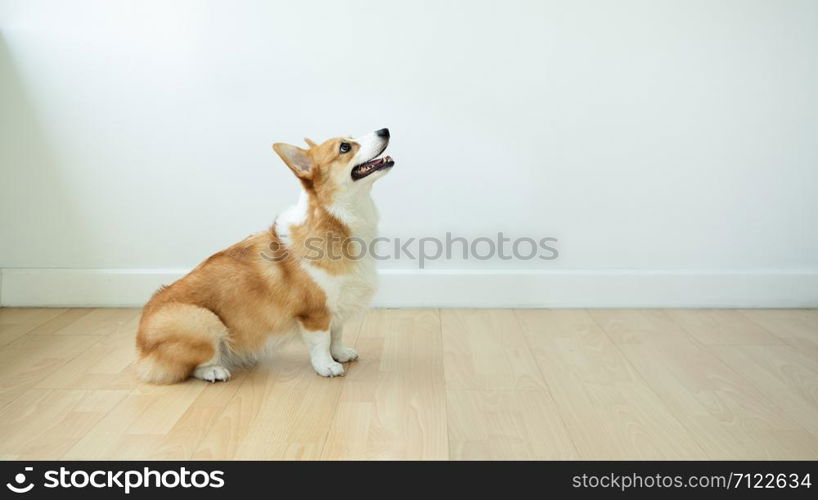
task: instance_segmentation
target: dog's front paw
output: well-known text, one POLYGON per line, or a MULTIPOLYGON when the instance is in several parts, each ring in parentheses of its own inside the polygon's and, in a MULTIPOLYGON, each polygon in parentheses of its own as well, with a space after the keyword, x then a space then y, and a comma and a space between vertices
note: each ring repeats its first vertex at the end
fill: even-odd
POLYGON ((327 361, 317 362, 313 362, 313 366, 316 372, 320 375, 324 377, 344 376, 344 367, 339 363, 333 360, 329 360, 327 361))
POLYGON ((332 357, 337 361, 343 363, 355 360, 358 358, 358 354, 356 350, 352 348, 342 346, 338 348, 332 349, 332 357))

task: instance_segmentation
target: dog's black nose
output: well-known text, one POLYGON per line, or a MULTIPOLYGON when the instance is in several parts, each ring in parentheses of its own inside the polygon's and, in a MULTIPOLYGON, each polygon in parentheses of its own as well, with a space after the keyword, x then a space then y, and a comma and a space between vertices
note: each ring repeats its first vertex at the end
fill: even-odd
POLYGON ((383 128, 381 129, 376 131, 376 135, 379 137, 389 139, 390 135, 388 128, 383 128))

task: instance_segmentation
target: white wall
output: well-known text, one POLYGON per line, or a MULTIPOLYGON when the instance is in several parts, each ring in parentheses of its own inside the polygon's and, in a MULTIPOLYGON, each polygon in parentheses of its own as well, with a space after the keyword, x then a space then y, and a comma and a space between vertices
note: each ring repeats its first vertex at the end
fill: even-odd
POLYGON ((390 236, 467 235, 555 236, 561 257, 553 262, 435 262, 422 274, 408 261, 387 262, 381 305, 689 305, 818 306, 818 3, 812 0, 546 1, 152 1, 4 1, 0 2, 0 120, 0 261, 3 304, 139 304, 154 287, 220 248, 270 224, 275 214, 295 199, 297 184, 271 151, 270 143, 360 133, 388 125, 397 166, 374 190, 382 215, 382 232, 390 236))

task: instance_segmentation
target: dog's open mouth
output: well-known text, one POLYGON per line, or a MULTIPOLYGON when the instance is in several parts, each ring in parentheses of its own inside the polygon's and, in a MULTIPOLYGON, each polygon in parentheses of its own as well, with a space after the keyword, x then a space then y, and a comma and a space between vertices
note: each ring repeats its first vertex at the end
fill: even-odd
POLYGON ((368 176, 377 171, 392 167, 394 163, 393 159, 388 155, 383 157, 374 159, 356 166, 352 170, 351 175, 354 180, 358 180, 368 176))

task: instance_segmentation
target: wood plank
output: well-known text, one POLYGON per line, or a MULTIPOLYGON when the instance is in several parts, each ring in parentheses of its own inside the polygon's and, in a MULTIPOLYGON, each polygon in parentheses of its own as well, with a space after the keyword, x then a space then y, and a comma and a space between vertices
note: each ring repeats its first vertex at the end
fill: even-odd
POLYGON ((27 335, 51 335, 79 320, 93 311, 94 309, 84 308, 82 309, 67 309, 42 324, 27 332, 27 335))
POLYGON ((159 447, 165 437, 200 394, 210 384, 197 380, 190 380, 184 383, 165 386, 155 386, 141 384, 133 390, 88 433, 65 453, 63 459, 82 460, 135 459, 143 457, 159 447))
POLYGON ((198 460, 227 460, 236 459, 240 445, 253 438, 250 435, 251 428, 268 393, 268 384, 272 384, 270 361, 264 361, 247 373, 244 379, 236 386, 236 392, 213 422, 194 450, 191 458, 198 460))
POLYGON ((512 310, 441 310, 441 319, 443 339, 445 380, 447 389, 474 390, 548 390, 535 360, 529 348, 516 316, 512 310))
POLYGON ((133 389, 138 383, 132 366, 136 358, 135 345, 135 335, 139 317, 133 315, 127 323, 117 327, 116 333, 103 337, 95 337, 96 342, 85 351, 55 370, 48 376, 37 383, 37 387, 50 388, 113 389, 133 389))
POLYGON ((21 337, 33 329, 45 323, 66 312, 66 309, 50 308, 0 308, 0 348, 21 337))
POLYGON ((581 459, 704 459, 704 453, 695 443, 690 434, 633 369, 618 349, 596 324, 585 310, 517 310, 519 317, 527 338, 581 459))
POLYGON ((710 346, 709 350, 744 379, 748 381, 783 412, 813 434, 818 437, 818 361, 788 345, 775 346, 710 346))
MULTIPOLYGON (((327 379, 320 377, 313 371, 305 348, 298 338, 279 347, 269 359, 263 359, 249 373, 197 447, 192 456, 200 460, 231 459, 298 459, 318 458, 345 378, 327 379)), ((344 330, 344 342, 353 346, 363 320, 362 314, 348 322, 344 330)), ((346 364, 347 376, 359 369, 358 363, 346 364)))
POLYGON ((259 367, 266 372, 266 379, 262 384, 264 396, 260 401, 256 414, 248 426, 246 438, 241 440, 235 458, 267 460, 287 459, 292 445, 304 448, 305 454, 302 458, 318 458, 345 378, 324 378, 316 374, 310 364, 304 347, 300 343, 288 346, 277 353, 272 360, 259 367))
POLYGON ((191 458, 200 443, 209 432, 226 407, 230 403, 248 375, 247 371, 235 370, 229 383, 206 384, 204 389, 189 406, 172 427, 162 438, 157 445, 148 450, 141 458, 153 460, 187 460, 191 458))
POLYGON ((664 403, 685 426, 710 459, 791 459, 813 457, 818 453, 818 441, 741 377, 685 334, 683 330, 661 311, 631 311, 600 310, 592 312, 594 318, 611 337, 625 342, 619 344, 622 352, 664 403))
POLYGON ((52 329, 36 329, 28 334, 33 335, 71 335, 94 336, 103 336, 121 334, 136 334, 133 325, 138 324, 138 318, 141 313, 141 309, 133 308, 106 308, 104 309, 74 309, 70 311, 77 311, 75 320, 68 322, 60 327, 52 329))
POLYGON ((668 310, 664 312, 688 334, 702 344, 709 345, 782 345, 782 341, 754 322, 736 310, 709 310, 668 310))
POLYGON ((326 459, 448 459, 448 448, 445 387, 443 369, 443 354, 439 312, 435 310, 377 310, 367 316, 356 343, 361 359, 346 378, 341 395, 321 457, 326 459))
POLYGON ((6 459, 23 460, 57 460, 84 436, 117 404, 127 395, 128 391, 120 390, 109 391, 54 390, 33 389, 0 411, 0 419, 7 423, 13 435, 0 437, 0 455, 6 459), (42 397, 33 404, 27 396, 42 397))
POLYGON ((450 459, 459 460, 562 460, 575 459, 579 457, 555 403, 547 390, 527 391, 481 391, 449 390, 447 402, 449 429, 450 459))
POLYGON ((77 404, 83 395, 81 391, 68 391, 60 393, 50 390, 39 390, 35 389, 23 392, 18 398, 0 410, 0 414, 3 424, 0 428, 0 452, 4 460, 14 460, 18 458, 22 450, 31 438, 30 433, 37 433, 40 429, 70 410, 73 406, 77 404))
POLYGON ((88 349, 99 338, 88 336, 37 336, 27 335, 0 349, 0 409, 32 387, 78 355, 88 349))
POLYGON ((741 313, 790 345, 803 352, 807 353, 813 359, 818 359, 818 310, 811 309, 791 310, 743 310, 741 313))

